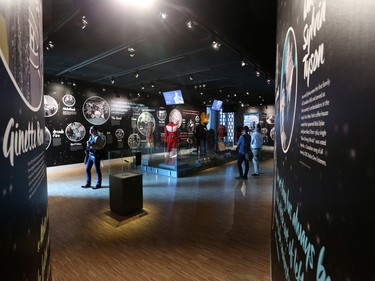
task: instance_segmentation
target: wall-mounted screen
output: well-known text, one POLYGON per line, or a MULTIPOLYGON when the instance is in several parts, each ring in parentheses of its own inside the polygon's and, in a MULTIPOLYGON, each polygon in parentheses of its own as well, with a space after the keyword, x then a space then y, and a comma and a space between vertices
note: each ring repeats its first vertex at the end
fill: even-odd
POLYGON ((220 111, 220 110, 222 107, 223 102, 220 100, 216 100, 216 98, 213 102, 211 109, 214 110, 220 111))
POLYGON ((184 101, 181 90, 172 90, 174 91, 163 92, 164 100, 165 98, 166 105, 183 104, 184 104, 184 101))

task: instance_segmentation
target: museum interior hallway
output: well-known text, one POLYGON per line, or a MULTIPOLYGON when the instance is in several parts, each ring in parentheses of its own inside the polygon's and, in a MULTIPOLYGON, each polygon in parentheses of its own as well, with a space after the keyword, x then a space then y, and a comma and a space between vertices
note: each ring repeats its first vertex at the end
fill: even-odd
MULTIPOLYGON (((54 281, 93 280, 107 281, 126 280, 133 281, 196 280, 229 281, 270 280, 270 253, 273 171, 273 158, 260 163, 260 176, 240 181, 234 178, 238 175, 236 161, 217 167, 208 169, 188 177, 174 178, 147 173, 143 173, 144 216, 134 218, 119 226, 114 224, 108 213, 109 207, 108 168, 106 163, 103 169, 103 188, 97 190, 80 188, 85 180, 85 165, 79 164, 47 168, 50 225, 52 277, 54 281)), ((97 179, 93 167, 93 180, 97 179)))

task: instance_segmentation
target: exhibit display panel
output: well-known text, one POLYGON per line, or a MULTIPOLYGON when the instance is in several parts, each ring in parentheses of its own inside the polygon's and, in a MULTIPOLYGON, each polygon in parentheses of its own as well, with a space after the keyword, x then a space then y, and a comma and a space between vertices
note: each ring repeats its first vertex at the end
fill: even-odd
POLYGON ((317 280, 321 281, 340 280, 375 280, 373 265, 375 257, 374 199, 375 195, 374 182, 375 167, 374 160, 370 155, 374 148, 373 134, 364 121, 373 119, 374 94, 375 52, 373 45, 375 34, 374 1, 300 1, 278 1, 278 19, 276 75, 275 154, 275 171, 273 200, 271 258, 271 280, 317 280))
POLYGON ((44 280, 52 280, 50 256, 50 246, 51 242, 47 187, 47 174, 45 160, 45 153, 44 132, 45 122, 43 104, 43 37, 42 26, 43 6, 41 0, 1 0, 0 5, 0 87, 2 105, 0 121, 0 177, 1 181, 0 188, 0 280, 27 280, 31 281, 44 280))

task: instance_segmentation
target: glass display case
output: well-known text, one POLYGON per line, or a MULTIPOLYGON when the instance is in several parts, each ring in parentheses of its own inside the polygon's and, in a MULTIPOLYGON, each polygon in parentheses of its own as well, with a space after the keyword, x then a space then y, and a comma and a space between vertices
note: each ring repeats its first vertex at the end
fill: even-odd
POLYGON ((142 172, 136 168, 141 165, 141 154, 139 151, 129 150, 120 150, 118 151, 111 151, 108 153, 109 157, 108 161, 109 165, 110 208, 112 212, 124 216, 128 216, 143 210, 143 193, 142 172))

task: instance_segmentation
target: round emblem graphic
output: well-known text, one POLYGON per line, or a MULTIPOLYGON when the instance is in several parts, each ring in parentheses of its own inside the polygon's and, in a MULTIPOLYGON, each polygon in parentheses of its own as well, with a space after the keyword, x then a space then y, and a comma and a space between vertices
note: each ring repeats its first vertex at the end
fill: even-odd
POLYGON ((115 135, 117 139, 123 139, 123 138, 125 134, 123 130, 124 129, 118 129, 115 131, 115 135))
POLYGON ((86 131, 85 127, 80 123, 78 122, 69 123, 65 130, 65 133, 68 139, 73 142, 77 142, 82 140, 85 137, 86 131))
POLYGON ((54 115, 55 115, 58 110, 58 104, 56 100, 52 97, 48 95, 44 95, 44 103, 45 117, 50 117, 54 115))
POLYGON ((192 119, 190 119, 187 124, 187 129, 189 133, 193 133, 195 128, 195 127, 194 123, 192 119))
POLYGON ((155 119, 153 115, 149 112, 144 112, 138 117, 137 122, 137 127, 139 131, 142 135, 146 136, 147 127, 149 123, 152 123, 152 128, 155 128, 155 119))
POLYGON ((182 116, 181 112, 177 109, 174 109, 170 112, 169 117, 169 122, 173 122, 173 123, 177 124, 178 128, 181 126, 182 122, 182 116))
POLYGON ((160 121, 164 121, 165 120, 167 115, 167 111, 165 110, 158 110, 157 113, 157 117, 160 121))
POLYGON ((135 133, 131 134, 128 138, 128 144, 131 149, 136 149, 140 146, 141 140, 139 135, 135 133))
POLYGON ((1 32, 0 57, 15 88, 25 104, 32 111, 36 112, 40 109, 43 99, 43 45, 42 22, 42 5, 41 1, 37 1, 28 3, 21 1, 14 2, 9 1, 9 8, 6 9, 8 5, 4 3, 5 7, 1 7, 2 11, 1 32))
POLYGON ((285 154, 289 149, 292 138, 296 111, 297 91, 297 77, 298 73, 297 56, 297 49, 295 36, 293 28, 289 28, 285 38, 281 70, 279 93, 276 99, 279 106, 278 110, 280 118, 280 132, 279 132, 282 150, 285 154))
POLYGON ((45 147, 46 145, 45 150, 47 150, 48 149, 51 143, 51 134, 48 128, 46 126, 45 128, 45 147))
POLYGON ((69 107, 74 106, 74 105, 76 101, 74 97, 75 96, 70 95, 72 94, 69 94, 65 95, 62 99, 62 100, 64 104, 64 105, 69 106, 69 107))
POLYGON ((101 125, 103 124, 109 119, 110 115, 110 107, 106 100, 98 96, 94 96, 89 98, 84 102, 83 107, 83 114, 87 121, 94 125, 101 125))
POLYGON ((276 116, 272 114, 268 114, 266 118, 266 122, 271 125, 275 124, 274 123, 275 117, 276 116))

